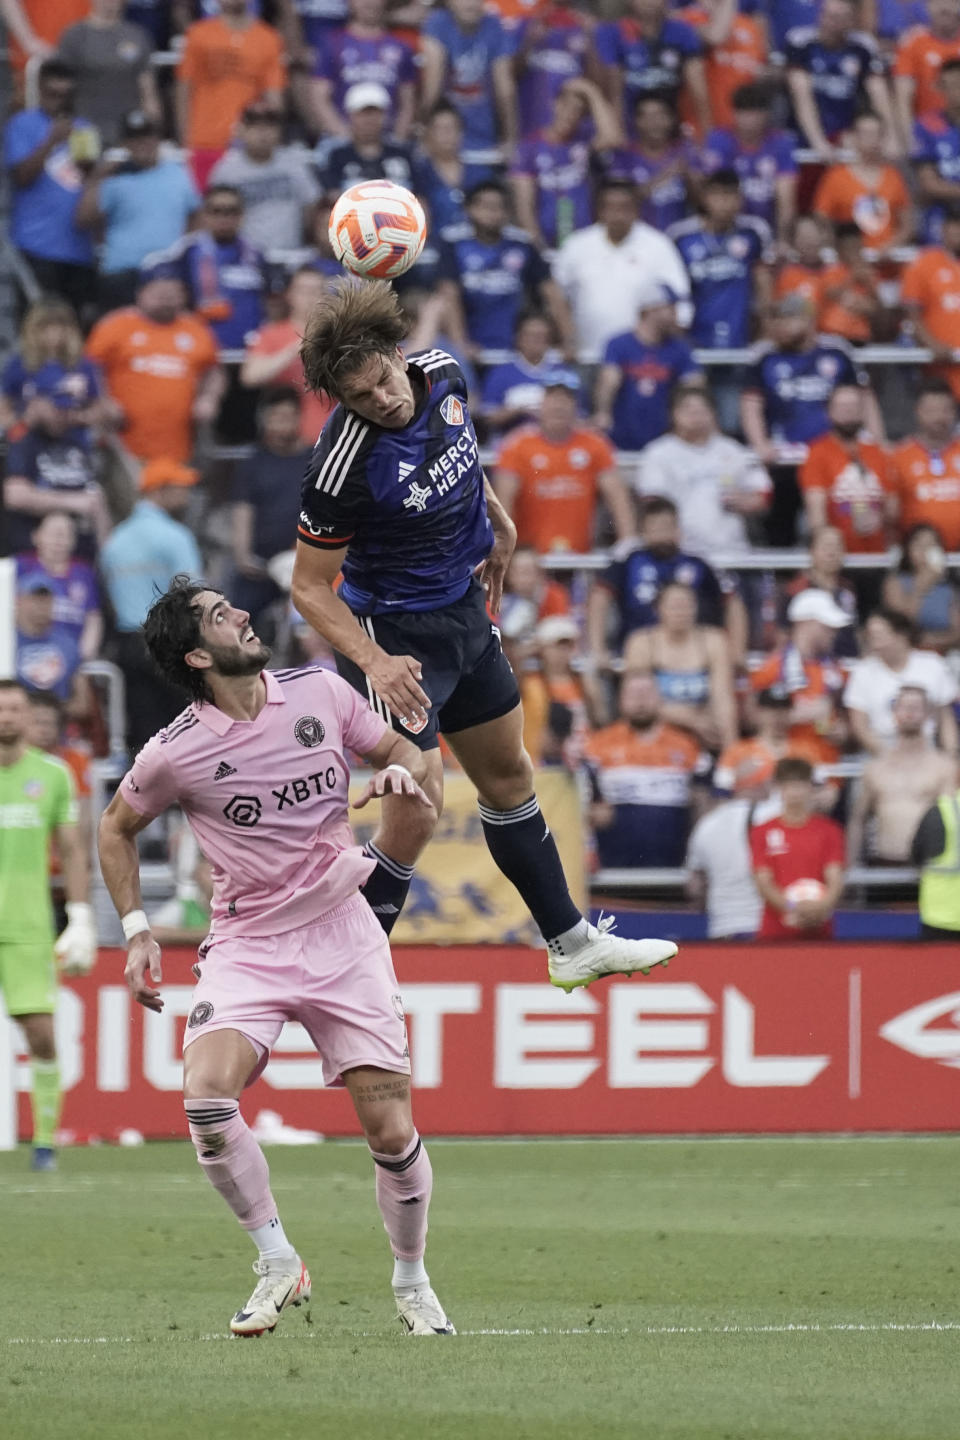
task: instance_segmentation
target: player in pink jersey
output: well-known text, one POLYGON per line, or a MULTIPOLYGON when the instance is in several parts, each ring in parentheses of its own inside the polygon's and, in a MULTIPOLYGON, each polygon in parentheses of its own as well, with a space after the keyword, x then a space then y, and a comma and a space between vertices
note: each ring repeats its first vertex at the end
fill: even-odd
POLYGON ((394 1256, 393 1288, 399 1317, 408 1334, 455 1334, 429 1282, 423 1259, 433 1173, 413 1122, 403 1007, 386 937, 359 888, 375 864, 354 842, 348 821, 349 748, 377 771, 355 804, 388 794, 412 816, 433 808, 419 784, 427 770, 416 747, 393 730, 338 675, 313 667, 271 673, 263 669, 270 655, 241 612, 216 591, 179 577, 149 612, 143 631, 152 657, 163 676, 193 694, 193 703, 144 746, 100 821, 101 870, 129 941, 125 976, 136 999, 149 1010, 162 1010, 160 951, 142 909, 135 835, 171 804, 180 804, 214 872, 211 932, 199 951, 198 980, 184 1038, 184 1107, 201 1166, 258 1247, 257 1284, 249 1301, 230 1321, 233 1334, 255 1336, 272 1329, 287 1306, 310 1306, 310 1276, 284 1232, 270 1188, 267 1161, 240 1114, 239 1096, 260 1074, 286 1019, 302 1022, 322 1057, 325 1084, 348 1088, 375 1164, 377 1200, 394 1256))

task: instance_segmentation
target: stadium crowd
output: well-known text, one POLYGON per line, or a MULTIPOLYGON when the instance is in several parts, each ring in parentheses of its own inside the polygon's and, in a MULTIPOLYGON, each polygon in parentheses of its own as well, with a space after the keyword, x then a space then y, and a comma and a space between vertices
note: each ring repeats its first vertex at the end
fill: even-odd
MULTIPOLYGON (((204 573, 249 611, 282 665, 324 656, 321 642, 290 606, 289 587, 301 479, 328 407, 304 389, 298 344, 309 311, 338 270, 326 233, 332 200, 357 179, 387 177, 414 188, 428 211, 431 235, 419 263, 398 283, 415 348, 445 347, 463 364, 492 482, 519 529, 500 625, 526 701, 526 745, 537 763, 566 765, 584 776, 598 867, 681 867, 708 883, 749 815, 765 836, 777 764, 784 800, 847 825, 831 863, 907 863, 921 816, 957 784, 960 605, 949 558, 960 546, 960 0, 707 0, 669 10, 665 0, 582 5, 539 0, 200 0, 0 0, 19 94, 2 142, 11 236, 36 284, 2 370, 3 552, 17 557, 17 665, 28 689, 60 703, 70 754, 103 753, 105 720, 83 662, 106 655, 127 677, 127 746, 133 751, 183 704, 149 669, 139 628, 152 595, 177 572, 204 573), (867 762, 854 794, 833 773, 845 757, 867 762), (792 571, 769 553, 800 548, 806 559, 792 571)), ((747 921, 725 915, 714 933, 746 932, 747 921)))

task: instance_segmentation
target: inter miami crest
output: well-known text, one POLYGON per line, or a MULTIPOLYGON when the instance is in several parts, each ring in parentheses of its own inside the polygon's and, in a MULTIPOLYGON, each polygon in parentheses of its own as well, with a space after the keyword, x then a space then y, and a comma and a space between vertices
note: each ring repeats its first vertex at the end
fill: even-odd
POLYGON ((191 1011, 187 1023, 188 1028, 194 1028, 206 1022, 212 1017, 214 1010, 212 1003, 205 1001, 201 1001, 196 1004, 191 1011))
POLYGON ((320 745, 323 741, 325 736, 325 728, 319 719, 314 716, 302 716, 297 721, 294 728, 295 737, 300 744, 308 748, 313 748, 320 745))

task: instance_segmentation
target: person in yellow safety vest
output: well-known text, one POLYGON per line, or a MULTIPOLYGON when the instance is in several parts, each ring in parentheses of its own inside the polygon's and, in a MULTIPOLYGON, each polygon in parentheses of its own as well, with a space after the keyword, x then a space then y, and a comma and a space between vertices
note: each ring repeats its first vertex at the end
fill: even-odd
POLYGON ((960 939, 960 790, 941 797, 923 816, 912 842, 911 858, 920 869, 919 907, 922 937, 926 939, 960 939))

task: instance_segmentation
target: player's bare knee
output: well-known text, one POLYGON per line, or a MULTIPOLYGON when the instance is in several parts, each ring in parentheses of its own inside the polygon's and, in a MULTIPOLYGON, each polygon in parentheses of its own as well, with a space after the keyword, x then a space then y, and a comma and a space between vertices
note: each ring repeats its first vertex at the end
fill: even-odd
POLYGON ((57 1059, 53 1017, 46 1015, 33 1015, 20 1020, 29 1053, 33 1059, 43 1062, 53 1062, 57 1059))
POLYGON ((533 766, 525 750, 521 749, 518 753, 508 754, 498 757, 478 788, 479 800, 493 810, 507 810, 521 804, 532 796, 535 790, 533 766))
POLYGON ((367 1119, 364 1125, 364 1132, 369 1148, 378 1155, 400 1155, 408 1148, 414 1136, 415 1128, 411 1117, 408 1115, 385 1117, 381 1120, 367 1119))

